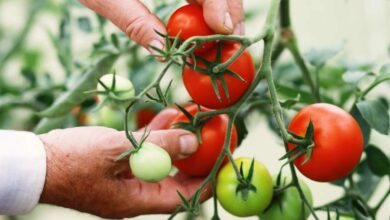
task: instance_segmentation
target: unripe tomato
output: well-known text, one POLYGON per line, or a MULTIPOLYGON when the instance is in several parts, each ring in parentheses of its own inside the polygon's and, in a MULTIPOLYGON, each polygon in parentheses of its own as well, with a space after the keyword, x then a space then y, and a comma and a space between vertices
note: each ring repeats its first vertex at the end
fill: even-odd
POLYGON ((139 150, 131 155, 129 159, 130 168, 134 176, 141 180, 148 182, 156 182, 160 181, 169 175, 172 166, 171 159, 168 153, 162 148, 152 143, 144 142, 139 150))
MULTIPOLYGON (((189 157, 181 160, 174 161, 174 165, 182 172, 188 175, 193 176, 205 176, 209 174, 223 148, 224 142, 225 137, 228 125, 228 119, 227 115, 218 115, 213 117, 205 123, 201 130, 201 134, 202 144, 199 144, 197 151, 189 157)), ((232 152, 236 149, 237 145, 237 132, 235 126, 233 126, 231 137, 230 150, 232 152)), ((182 113, 178 113, 180 114, 171 122, 172 127, 178 122, 189 122, 188 118, 182 113)), ((191 115, 195 115, 198 111, 197 105, 190 105, 185 108, 191 115)), ((208 110, 202 107, 202 111, 206 111, 208 110)), ((226 162, 227 158, 223 161, 226 162)))
MULTIPOLYGON (((217 178, 217 194, 219 202, 225 210, 234 215, 242 217, 257 215, 261 212, 270 204, 273 193, 273 187, 272 178, 266 167, 261 163, 257 161, 254 161, 254 169, 251 184, 256 187, 256 191, 250 191, 246 200, 244 198, 241 192, 237 192, 238 183, 237 176, 231 163, 226 164, 220 171, 217 178)), ((242 169, 243 167, 244 178, 248 176, 249 171, 251 164, 253 158, 242 158, 235 159, 235 163, 239 169, 242 162, 242 169)))
MULTIPOLYGON (((306 206, 304 211, 305 215, 302 219, 302 203, 297 187, 289 187, 278 195, 274 194, 271 204, 267 207, 265 211, 260 214, 259 216, 261 220, 280 220, 284 219, 293 220, 298 220, 307 219, 310 214, 310 209, 306 206)), ((299 179, 300 186, 304 194, 310 205, 312 205, 313 201, 310 189, 306 184, 306 183, 299 179)), ((281 187, 285 186, 291 183, 292 179, 290 175, 285 178, 281 178, 281 187)), ((276 178, 274 178, 274 183, 276 183, 276 178)))
MULTIPOLYGON (((169 36, 174 37, 179 36, 180 39, 185 40, 191 37, 196 36, 202 36, 213 35, 214 33, 205 22, 203 15, 202 6, 195 4, 190 4, 182 7, 176 10, 170 17, 167 24, 167 31, 169 36)), ((196 49, 195 48, 194 54, 200 54, 210 49, 216 42, 207 42, 202 45, 196 49)))
POLYGON ((86 115, 86 123, 90 125, 95 125, 108 127, 113 128, 118 130, 122 130, 124 129, 124 125, 125 117, 124 112, 120 111, 121 110, 116 109, 109 105, 102 106, 97 112, 93 112, 86 115))
MULTIPOLYGON (((204 73, 196 71, 186 64, 183 70, 183 82, 191 98, 197 103, 208 108, 215 109, 220 109, 225 108, 237 102, 244 94, 253 81, 255 73, 255 67, 251 56, 249 52, 246 50, 227 68, 242 77, 244 81, 225 72, 223 73, 223 77, 226 82, 229 94, 229 99, 227 97, 220 80, 217 81, 218 88, 221 99, 220 101, 214 90, 211 76, 204 73)), ((224 42, 222 46, 221 62, 227 61, 230 57, 234 55, 240 47, 238 43, 224 42)), ((213 62, 215 61, 217 53, 217 47, 213 47, 207 54, 201 56, 208 61, 213 62)), ((198 60, 196 62, 197 67, 205 69, 205 65, 202 61, 198 60)), ((190 59, 188 59, 190 63, 195 63, 190 59)))
MULTIPOLYGON (((354 118, 348 113, 342 109, 334 105, 322 103, 317 103, 304 108, 291 120, 288 130, 291 132, 300 136, 305 136, 306 131, 310 120, 312 121, 314 128, 314 146, 310 160, 303 164, 306 154, 304 154, 296 159, 294 163, 301 173, 312 180, 324 182, 337 180, 349 174, 358 164, 362 154, 363 148, 363 136, 360 127, 354 118)), ((293 149, 297 146, 293 144, 288 144, 289 151, 293 149)))
MULTIPOLYGON (((130 80, 121 76, 117 75, 115 75, 115 87, 114 92, 116 96, 122 99, 129 99, 134 97, 135 93, 135 91, 133 85, 130 80)), ((110 89, 111 89, 114 77, 114 74, 106 74, 100 78, 100 80, 104 85, 110 89)), ((99 83, 98 82, 97 89, 100 92, 104 92, 106 91, 104 87, 99 83)), ((103 100, 104 98, 100 96, 99 95, 99 100, 103 100)), ((126 101, 125 104, 127 103, 126 101)))

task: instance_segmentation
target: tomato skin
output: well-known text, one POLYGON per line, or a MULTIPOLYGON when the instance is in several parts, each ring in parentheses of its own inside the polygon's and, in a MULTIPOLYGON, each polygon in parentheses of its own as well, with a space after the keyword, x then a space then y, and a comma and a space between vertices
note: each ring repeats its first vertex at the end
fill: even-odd
MULTIPOLYGON (((208 175, 216 161, 219 155, 223 148, 226 132, 228 125, 228 119, 227 115, 218 115, 213 117, 204 125, 201 131, 202 144, 199 144, 197 151, 189 157, 181 160, 174 161, 174 165, 182 172, 190 176, 204 176, 208 175)), ((232 152, 236 149, 237 145, 237 132, 235 126, 233 126, 231 138, 230 151, 232 152)), ((179 113, 179 114, 172 122, 172 126, 178 122, 188 122, 188 120, 183 113, 179 113)), ((191 115, 195 115, 198 111, 197 106, 195 105, 191 105, 185 108, 191 115)), ((202 107, 202 111, 206 111, 208 110, 202 107)), ((226 162, 228 158, 224 158, 224 162, 226 162)))
MULTIPOLYGON (((363 136, 360 128, 357 122, 351 115, 342 109, 334 105, 323 103, 319 103, 305 107, 294 117, 290 123, 288 130, 296 135, 304 136, 310 120, 312 121, 314 128, 314 141, 315 145, 310 160, 305 164, 301 165, 305 159, 306 153, 294 160, 295 166, 299 169, 302 174, 313 180, 323 182, 334 181, 348 175, 358 164, 362 154, 363 148, 363 136)), ((288 150, 294 149, 297 146, 293 144, 288 144, 288 150)))
MULTIPOLYGON (((261 163, 255 160, 254 165, 254 171, 251 183, 256 187, 256 192, 250 191, 248 198, 246 201, 242 199, 241 193, 236 194, 236 189, 239 183, 233 167, 231 163, 226 164, 220 171, 217 178, 217 194, 219 202, 225 210, 234 215, 242 217, 246 217, 256 215, 265 209, 271 203, 273 192, 273 187, 272 178, 266 167, 261 163)), ((243 157, 234 160, 239 169, 242 161, 243 164, 244 176, 247 177, 252 159, 243 157)))
MULTIPOLYGON (((302 220, 301 212, 302 214, 302 204, 300 196, 298 191, 296 187, 289 187, 280 194, 278 195, 274 195, 274 197, 271 204, 267 207, 265 211, 260 214, 259 216, 261 220, 278 220, 282 219, 295 220, 302 220)), ((312 195, 310 189, 306 184, 306 183, 299 179, 300 186, 303 192, 309 203, 312 205, 313 203, 312 195)), ((292 180, 291 176, 286 176, 286 178, 282 177, 281 187, 288 185, 292 180)), ((305 219, 307 219, 310 214, 309 207, 305 206, 305 219)), ((276 183, 276 178, 274 178, 274 183, 276 183)))
POLYGON ((109 105, 102 106, 97 112, 93 112, 86 115, 86 124, 91 125, 103 126, 113 128, 119 130, 123 130, 124 128, 124 123, 125 117, 123 112, 117 109, 116 109, 109 105))
POLYGON ((137 129, 139 129, 144 127, 150 123, 157 114, 158 112, 154 110, 150 109, 140 109, 136 114, 136 121, 137 129))
POLYGON ((148 182, 156 182, 160 181, 169 175, 172 166, 171 159, 168 153, 161 147, 149 142, 144 142, 138 152, 131 154, 129 161, 130 167, 133 175, 139 179, 148 182))
MULTIPOLYGON (((206 36, 215 34, 209 27, 205 21, 203 15, 203 11, 201 6, 196 4, 190 4, 179 8, 171 15, 168 21, 167 26, 167 31, 169 36, 174 37, 179 36, 180 39, 185 40, 191 37, 196 36, 206 36)), ((194 50, 194 53, 198 55, 210 49, 213 45, 217 44, 214 42, 207 42, 202 45, 194 50)))
MULTIPOLYGON (((227 98, 220 81, 217 81, 221 100, 218 100, 217 96, 214 91, 212 81, 209 75, 196 71, 187 65, 183 68, 183 82, 189 94, 196 103, 211 109, 220 109, 225 108, 237 102, 247 90, 253 81, 255 73, 255 67, 251 55, 246 49, 228 68, 230 70, 241 76, 246 81, 243 81, 233 76, 224 73, 223 77, 226 81, 230 97, 230 99, 227 98)), ((222 51, 221 62, 224 62, 230 58, 240 47, 239 43, 224 42, 222 46, 222 51)), ((208 53, 201 56, 205 59, 214 62, 217 54, 217 47, 213 47, 208 53)), ((195 64, 201 68, 205 68, 205 64, 198 60, 195 64)), ((188 59, 190 63, 194 62, 190 59, 188 59)))

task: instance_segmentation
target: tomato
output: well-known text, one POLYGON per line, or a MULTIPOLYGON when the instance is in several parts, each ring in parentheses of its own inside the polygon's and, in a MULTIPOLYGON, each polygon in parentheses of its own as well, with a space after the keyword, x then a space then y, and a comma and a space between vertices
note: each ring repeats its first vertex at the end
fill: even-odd
MULTIPOLYGON (((363 148, 363 138, 361 130, 358 124, 351 115, 339 107, 330 104, 321 103, 308 106, 302 109, 291 121, 289 127, 289 131, 300 136, 304 136, 310 120, 312 121, 314 128, 314 147, 310 159, 307 163, 303 164, 306 154, 302 155, 295 160, 294 163, 301 173, 312 180, 324 182, 337 180, 349 174, 358 164, 362 154, 363 148)), ((297 146, 293 144, 289 144, 287 149, 292 150, 297 146)))
MULTIPOLYGON (((260 214, 259 216, 261 220, 279 220, 283 219, 294 220, 299 220, 303 219, 302 216, 302 202, 298 191, 296 187, 290 187, 278 194, 274 194, 271 204, 267 207, 265 211, 260 214)), ((309 204, 313 205, 313 201, 310 189, 302 180, 299 180, 300 185, 303 192, 309 203, 309 204)), ((286 177, 282 177, 281 182, 281 187, 288 185, 292 180, 291 175, 286 177)), ((310 214, 309 208, 306 205, 304 211, 305 215, 304 219, 307 219, 310 214)), ((276 183, 276 178, 274 178, 274 183, 276 183)))
MULTIPOLYGON (((198 150, 193 154, 189 157, 181 160, 174 161, 174 165, 182 172, 188 175, 193 176, 204 176, 208 175, 216 161, 223 148, 226 132, 228 125, 228 119, 227 115, 218 115, 213 117, 208 121, 204 124, 201 130, 201 134, 202 144, 199 144, 198 150)), ((231 137, 230 151, 232 152, 236 149, 237 145, 237 132, 235 127, 233 127, 231 137)), ((178 122, 187 122, 189 121, 187 117, 182 113, 178 113, 180 114, 171 122, 172 126, 178 122)), ((195 115, 198 111, 197 106, 195 105, 190 105, 185 108, 191 115, 195 115)), ((203 108, 202 111, 207 111, 207 109, 203 108)), ((225 162, 228 160, 225 158, 225 162)))
POLYGON ((136 124, 138 129, 141 128, 142 128, 149 124, 156 115, 157 115, 158 111, 151 109, 140 109, 136 114, 136 124))
MULTIPOLYGON (((249 52, 246 50, 227 68, 242 77, 244 81, 240 80, 240 79, 226 73, 227 72, 222 73, 227 85, 229 93, 229 100, 226 96, 220 80, 217 81, 219 93, 222 100, 219 100, 217 95, 215 94, 211 77, 204 73, 193 70, 190 66, 186 65, 183 71, 183 82, 189 94, 196 103, 211 109, 218 109, 225 108, 237 102, 247 90, 254 78, 255 73, 255 69, 253 61, 249 52)), ((225 62, 227 60, 239 49, 240 45, 236 43, 224 42, 222 46, 221 62, 225 62)), ((207 54, 204 54, 203 58, 211 62, 215 61, 217 53, 217 47, 213 47, 207 54)), ((197 67, 205 69, 205 64, 198 59, 196 62, 197 67)), ((190 58, 189 63, 194 63, 190 58)))
MULTIPOLYGON (((273 187, 272 178, 266 167, 261 163, 257 161, 254 161, 254 169, 252 178, 250 182, 256 189, 256 191, 249 191, 248 197, 245 199, 240 191, 236 191, 239 184, 237 176, 231 163, 226 164, 220 171, 217 178, 217 187, 216 189, 219 202, 225 210, 234 215, 242 217, 246 217, 256 215, 263 211, 270 203, 273 195, 273 187)), ((252 159, 243 157, 235 160, 235 163, 239 169, 242 162, 244 178, 248 176, 249 170, 251 165, 252 159)))
POLYGON ((129 161, 130 167, 132 172, 134 176, 141 180, 148 182, 157 182, 163 179, 168 176, 171 170, 172 166, 171 159, 168 153, 162 148, 152 143, 144 142, 141 147, 137 152, 131 154, 129 161))
POLYGON ((122 130, 124 129, 124 125, 125 117, 124 112, 120 111, 121 110, 116 109, 109 105, 102 106, 97 112, 93 112, 86 115, 86 120, 87 124, 94 125, 103 126, 113 128, 118 130, 122 130))
MULTIPOLYGON (((209 27, 204 20, 202 8, 200 5, 193 4, 189 4, 182 7, 176 10, 170 17, 167 24, 167 31, 169 36, 174 37, 179 36, 180 39, 185 40, 191 37, 196 36, 204 36, 211 35, 215 34, 209 27)), ((196 54, 200 54, 210 49, 216 42, 207 42, 202 45, 193 51, 196 54)))
MULTIPOLYGON (((117 75, 115 75, 115 86, 114 91, 115 95, 121 99, 129 99, 134 97, 135 93, 135 91, 133 85, 130 80, 121 76, 117 75)), ((111 89, 113 83, 114 75, 115 74, 106 74, 100 78, 100 80, 104 85, 110 89, 111 89)), ((96 89, 100 92, 105 92, 106 90, 99 82, 96 89)), ((99 97, 98 100, 102 100, 105 98, 99 97)), ((124 104, 128 104, 128 101, 124 101, 124 104)))

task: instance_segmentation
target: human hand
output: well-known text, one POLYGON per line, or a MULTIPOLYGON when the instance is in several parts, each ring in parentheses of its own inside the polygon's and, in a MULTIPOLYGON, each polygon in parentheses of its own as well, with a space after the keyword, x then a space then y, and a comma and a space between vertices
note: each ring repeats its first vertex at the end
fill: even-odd
MULTIPOLYGON (((161 33, 166 33, 165 26, 160 19, 150 12, 151 11, 138 0, 117 0, 113 1, 105 0, 79 0, 82 4, 108 19, 117 26, 133 40, 150 51, 153 51, 148 47, 153 46, 162 50, 164 46, 164 39, 155 32, 155 30, 161 33)), ((244 16, 242 0, 188 0, 189 3, 198 4, 202 4, 205 20, 211 29, 220 34, 231 34, 244 35, 244 16)))
MULTIPOLYGON (((39 202, 56 205, 73 209, 107 218, 120 218, 131 217, 143 214, 170 213, 182 202, 176 191, 178 190, 188 199, 196 190, 204 179, 189 177, 179 173, 172 177, 168 177, 157 183, 146 183, 126 174, 130 172, 128 160, 113 162, 120 154, 132 147, 130 143, 125 137, 126 133, 103 127, 81 127, 53 131, 40 137, 44 144, 47 154, 47 172, 45 186, 39 202)), ((164 148, 173 159, 180 159, 190 155, 197 150, 198 144, 196 137, 189 132, 177 129, 165 130, 157 130, 167 128, 169 123, 177 115, 177 110, 169 109, 157 115, 149 125, 149 129, 153 129, 147 140, 164 148)), ((201 195, 201 202, 211 195, 211 190, 207 189, 201 195)), ((143 132, 134 132, 135 138, 141 138, 143 132)))

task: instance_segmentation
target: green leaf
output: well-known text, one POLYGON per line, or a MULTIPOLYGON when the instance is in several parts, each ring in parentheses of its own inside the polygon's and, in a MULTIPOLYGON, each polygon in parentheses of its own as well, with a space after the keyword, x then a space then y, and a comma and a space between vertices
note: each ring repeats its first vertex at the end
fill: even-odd
POLYGON ((280 103, 283 108, 290 109, 296 104, 300 102, 301 95, 298 92, 298 95, 294 98, 292 99, 280 100, 280 103))
POLYGON ((111 36, 111 41, 116 48, 119 49, 120 49, 120 45, 118 37, 115 33, 112 33, 111 36))
POLYGON ((359 178, 358 179, 357 186, 359 190, 362 194, 363 198, 368 200, 372 195, 377 188, 378 185, 381 179, 381 178, 375 175, 372 175, 372 172, 369 167, 366 159, 359 164, 356 170, 356 174, 357 173, 359 178))
POLYGON ((355 119, 358 123, 363 135, 364 142, 364 146, 367 146, 369 142, 371 134, 371 127, 363 117, 359 110, 358 109, 356 105, 354 105, 351 111, 351 114, 355 119))
POLYGON ((339 53, 339 52, 342 48, 343 47, 339 46, 334 48, 318 49, 312 49, 306 53, 304 55, 305 59, 312 65, 318 68, 320 68, 325 65, 326 62, 333 57, 339 53))
POLYGON ((85 99, 89 97, 85 92, 95 89, 97 84, 97 80, 103 75, 110 71, 112 66, 118 58, 118 54, 108 54, 100 59, 97 63, 87 70, 76 83, 72 88, 60 95, 52 105, 47 109, 39 113, 40 116, 45 117, 57 117, 65 114, 70 111, 74 107, 82 103, 85 99))
POLYGON ((357 85, 360 81, 362 79, 366 76, 368 75, 368 73, 364 71, 356 70, 354 71, 348 71, 344 73, 342 77, 345 82, 350 84, 357 85))
POLYGON ((82 16, 84 17, 79 17, 77 20, 78 25, 79 29, 86 33, 90 33, 92 30, 92 28, 90 20, 88 17, 82 16))
POLYGON ((23 69, 22 69, 21 73, 24 78, 29 81, 31 87, 35 87, 37 82, 37 79, 35 73, 30 69, 25 68, 23 69))
POLYGON ((372 100, 368 101, 361 101, 356 104, 362 116, 372 128, 383 134, 387 135, 389 130, 389 124, 390 122, 389 115, 386 108, 381 101, 377 100, 372 100))
POLYGON ((238 145, 239 147, 248 134, 248 130, 245 123, 245 118, 240 113, 236 118, 235 123, 237 134, 238 141, 238 145))
POLYGON ((381 76, 382 74, 382 76, 385 75, 389 75, 390 73, 390 63, 388 64, 386 64, 382 66, 379 72, 381 76))
POLYGON ((389 159, 382 150, 378 148, 375 146, 371 145, 365 149, 367 160, 368 166, 372 172, 373 173, 379 176, 390 175, 390 161, 389 159))

